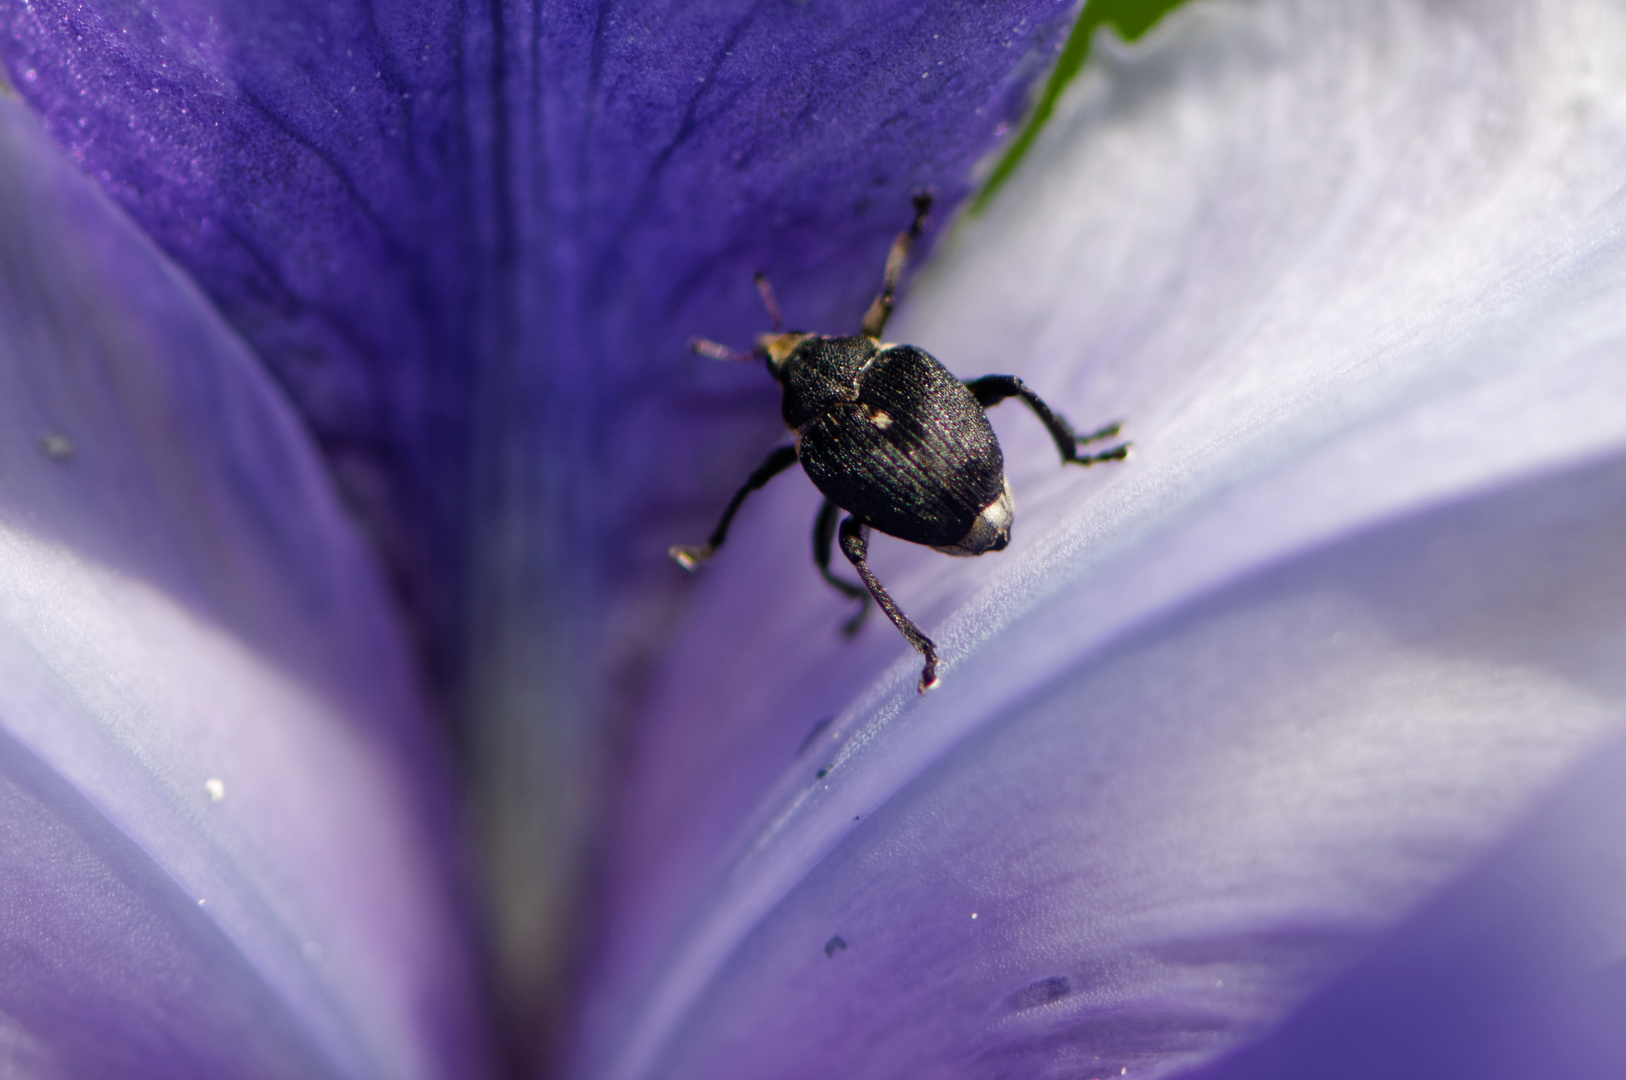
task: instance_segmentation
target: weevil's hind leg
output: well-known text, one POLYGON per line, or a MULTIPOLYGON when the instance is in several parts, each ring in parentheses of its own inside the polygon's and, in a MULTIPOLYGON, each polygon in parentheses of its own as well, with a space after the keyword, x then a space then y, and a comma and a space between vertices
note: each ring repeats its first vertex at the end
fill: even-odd
POLYGON ((1120 461, 1126 459, 1132 444, 1126 443, 1095 454, 1078 454, 1079 446, 1112 438, 1120 432, 1122 426, 1116 423, 1082 436, 1077 435, 1068 421, 1055 412, 1017 377, 1005 375, 990 375, 965 383, 978 403, 986 409, 1011 397, 1020 397, 1043 423, 1052 436, 1064 463, 1072 463, 1086 466, 1109 461, 1120 461))
POLYGON ((762 487, 775 476, 797 461, 795 446, 784 446, 773 450, 731 499, 706 544, 694 546, 674 545, 668 549, 669 555, 684 568, 692 571, 714 554, 724 543, 731 523, 749 493, 762 487))
POLYGON ((934 199, 929 191, 921 191, 912 196, 916 214, 911 226, 895 239, 887 258, 882 290, 865 314, 860 334, 879 340, 893 311, 895 292, 914 242, 919 236, 934 199))
POLYGON ((760 296, 771 319, 772 327, 771 332, 776 334, 781 332, 783 324, 782 312, 771 284, 763 272, 759 271, 754 274, 754 281, 760 296))
POLYGON ((919 684, 919 692, 923 694, 938 685, 937 658, 934 644, 908 619, 882 586, 867 564, 867 539, 868 527, 860 524, 851 516, 847 516, 840 525, 840 542, 843 553, 854 566, 872 596, 896 627, 924 659, 924 667, 919 684))
POLYGON ((831 559, 840 509, 826 498, 823 503, 814 523, 813 544, 814 560, 823 578, 832 586, 844 595, 859 602, 859 609, 843 626, 843 636, 851 637, 859 630, 870 610, 870 594, 865 588, 853 584, 834 575, 830 568, 831 559))

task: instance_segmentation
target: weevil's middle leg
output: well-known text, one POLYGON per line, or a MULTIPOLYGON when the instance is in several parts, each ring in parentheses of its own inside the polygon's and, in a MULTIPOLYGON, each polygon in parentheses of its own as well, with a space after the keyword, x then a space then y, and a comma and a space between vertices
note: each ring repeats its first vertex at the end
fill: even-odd
POLYGON ((865 314, 861 328, 861 335, 878 339, 882 334, 893 310, 895 291, 907 262, 913 242, 919 237, 932 203, 932 194, 926 190, 912 196, 916 213, 911 226, 896 238, 887 258, 882 290, 865 314))
POLYGON ((843 635, 850 637, 856 633, 864 621, 870 609, 870 594, 866 589, 839 578, 829 570, 840 509, 826 498, 823 503, 814 523, 813 546, 815 563, 825 580, 844 595, 859 602, 859 610, 843 625, 843 635))
POLYGON ((919 692, 923 694, 937 685, 939 681, 936 673, 937 657, 933 642, 912 623, 892 599, 867 565, 867 539, 868 527, 860 524, 850 515, 840 523, 840 542, 843 553, 853 565, 877 603, 907 640, 924 657, 924 667, 919 684, 919 692))
POLYGON ((1017 377, 1005 375, 990 375, 965 383, 978 403, 986 409, 1012 397, 1020 397, 1043 423, 1052 436, 1064 463, 1072 463, 1086 466, 1102 462, 1124 460, 1128 455, 1131 444, 1126 443, 1095 454, 1078 454, 1078 446, 1115 437, 1121 429, 1121 424, 1113 424, 1083 436, 1077 435, 1069 422, 1053 410, 1017 377))
POLYGON ((667 552, 680 566, 692 571, 713 555, 724 543, 731 523, 747 496, 753 491, 762 488, 771 479, 797 461, 795 446, 783 446, 773 450, 732 498, 706 544, 696 546, 674 545, 667 552))

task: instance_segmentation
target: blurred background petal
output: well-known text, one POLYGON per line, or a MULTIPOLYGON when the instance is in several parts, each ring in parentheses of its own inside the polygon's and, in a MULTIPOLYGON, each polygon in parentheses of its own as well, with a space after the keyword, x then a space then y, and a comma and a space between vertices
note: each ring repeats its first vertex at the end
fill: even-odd
POLYGON ((383 579, 292 408, 206 298, 57 149, 21 105, 0 99, 0 484, 0 955, 0 1073, 48 1077, 474 1077, 486 1074, 489 1051, 447 765, 383 579))
POLYGON ((1500 2, 1455 6, 1215 2, 1182 8, 1135 48, 1106 42, 985 217, 961 224, 888 335, 933 349, 957 374, 1016 373, 1084 428, 1123 417, 1137 450, 1127 465, 1084 473, 1059 469, 1042 428, 1013 406, 996 413, 1018 504, 1013 546, 997 558, 961 562, 878 540, 876 570, 949 659, 941 690, 917 699, 918 658, 879 620, 853 645, 835 634, 846 607, 804 563, 815 498, 803 480, 783 480, 744 513, 655 681, 610 861, 611 944, 600 960, 586 1076, 788 1075, 809 1059, 837 1075, 1087 1076, 1184 1068, 1262 1035, 1482 859, 1583 761, 1626 731, 1625 598, 1626 392, 1626 22, 1612 4, 1500 2))

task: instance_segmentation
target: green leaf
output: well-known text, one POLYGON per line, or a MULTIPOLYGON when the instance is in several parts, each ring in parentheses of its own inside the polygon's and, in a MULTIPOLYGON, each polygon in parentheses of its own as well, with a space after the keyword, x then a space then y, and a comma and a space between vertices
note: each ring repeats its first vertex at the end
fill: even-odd
POLYGON ((1187 0, 1087 0, 1034 109, 1024 128, 1007 150, 972 205, 972 214, 980 213, 990 202, 1023 159, 1042 128, 1049 119, 1062 92, 1082 68, 1089 55, 1090 46, 1096 30, 1104 25, 1111 25, 1123 41, 1134 41, 1141 37, 1168 12, 1187 0))

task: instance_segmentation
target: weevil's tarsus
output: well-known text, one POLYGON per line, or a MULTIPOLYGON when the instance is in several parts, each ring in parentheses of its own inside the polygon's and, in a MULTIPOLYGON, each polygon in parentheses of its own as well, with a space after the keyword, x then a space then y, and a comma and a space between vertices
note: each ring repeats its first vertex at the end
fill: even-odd
POLYGON ((782 446, 772 451, 731 499, 706 544, 697 546, 675 545, 669 549, 669 555, 685 569, 693 570, 713 555, 725 543, 730 524, 748 495, 753 491, 761 489, 770 480, 796 462, 797 456, 795 446, 782 446))
POLYGON ((1122 422, 1116 422, 1089 434, 1076 436, 1076 444, 1082 445, 1105 440, 1116 436, 1122 431, 1122 422))
POLYGON ((765 307, 771 319, 771 327, 772 333, 777 334, 782 330, 783 324, 782 313, 772 286, 765 274, 758 270, 754 275, 754 282, 765 307))
POLYGON ((842 632, 847 638, 855 635, 864 622, 870 610, 870 594, 864 587, 850 583, 835 575, 830 568, 840 509, 830 499, 825 499, 815 520, 813 535, 813 548, 815 564, 826 581, 845 596, 858 602, 858 610, 843 625, 842 632))
POLYGON ((988 375, 965 383, 977 401, 986 409, 1012 397, 1020 397, 1045 426, 1052 436, 1063 462, 1087 466, 1102 462, 1123 460, 1128 456, 1129 444, 1124 444, 1096 454, 1079 455, 1078 446, 1116 436, 1122 425, 1114 424, 1085 436, 1077 435, 1068 421, 1053 410, 1017 377, 1006 375, 988 375))
POLYGON ((708 545, 674 545, 668 548, 668 555, 683 568, 692 572, 711 557, 715 549, 708 545))
POLYGON ((913 243, 920 236, 933 201, 932 192, 925 190, 914 193, 915 218, 909 228, 897 236, 889 252, 884 273, 882 290, 865 314, 860 331, 862 335, 878 340, 883 333, 894 307, 896 289, 906 266, 913 243))
POLYGON ((689 346, 693 352, 717 360, 733 362, 743 362, 755 359, 755 354, 738 352, 725 345, 708 339, 696 337, 690 339, 689 346))
POLYGON ((857 571, 875 601, 896 627, 924 659, 924 668, 918 685, 921 695, 938 685, 937 666, 938 660, 933 642, 905 615, 883 587, 867 564, 867 538, 870 528, 849 515, 841 522, 839 533, 842 551, 857 571))

